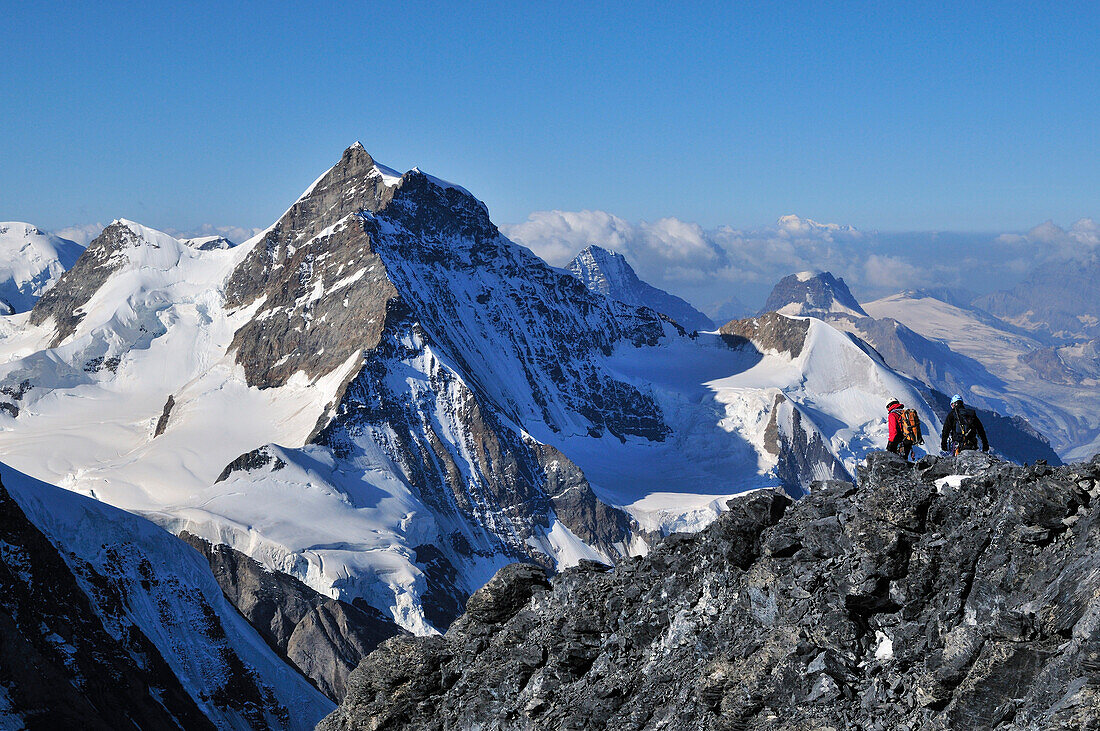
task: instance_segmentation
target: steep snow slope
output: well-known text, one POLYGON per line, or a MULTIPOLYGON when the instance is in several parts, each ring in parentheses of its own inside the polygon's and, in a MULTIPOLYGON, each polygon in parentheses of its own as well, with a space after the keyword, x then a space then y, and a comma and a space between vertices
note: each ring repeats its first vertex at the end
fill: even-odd
POLYGON ((83 247, 71 241, 41 231, 29 224, 16 222, 0 222, 0 302, 1 314, 26 311, 32 307, 39 296, 53 284, 65 270, 72 266, 83 251, 83 247))
POLYGON ((712 330, 716 327, 713 321, 684 300, 642 281, 636 274, 623 255, 593 245, 585 247, 566 267, 590 288, 614 299, 636 306, 646 306, 669 316, 688 330, 712 330))
POLYGON ((899 321, 926 337, 943 343, 953 351, 981 363, 998 381, 972 385, 972 392, 988 401, 1004 403, 1002 412, 1021 414, 1051 439, 1055 448, 1064 459, 1090 458, 1100 444, 1100 394, 1095 387, 1098 382, 1090 375, 1078 374, 1070 378, 1060 377, 1067 368, 1059 353, 1046 348, 1042 343, 1023 334, 1015 326, 999 324, 996 318, 977 310, 965 309, 919 293, 901 293, 866 304, 865 309, 874 317, 889 317, 899 321))
MULTIPOLYGON (((201 554, 146 520, 104 504, 43 483, 5 466, 2 470, 3 484, 27 517, 55 547, 68 566, 106 632, 125 647, 148 677, 155 677, 161 659, 201 711, 218 729, 309 729, 332 708, 332 703, 311 686, 305 678, 276 656, 254 630, 225 598, 201 554), (144 642, 149 642, 160 658, 154 658, 144 642)), ((14 554, 4 560, 16 561, 14 554)))

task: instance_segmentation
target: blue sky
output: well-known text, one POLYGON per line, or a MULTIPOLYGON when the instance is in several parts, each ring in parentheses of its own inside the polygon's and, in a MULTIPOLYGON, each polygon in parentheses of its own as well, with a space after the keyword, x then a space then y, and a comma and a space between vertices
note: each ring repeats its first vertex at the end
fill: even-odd
POLYGON ((358 138, 377 159, 402 170, 416 166, 462 184, 488 203, 495 222, 520 225, 534 211, 605 211, 632 223, 672 218, 706 228, 761 229, 786 214, 880 231, 1026 231, 1049 218, 1068 229, 1079 218, 1099 215, 1100 11, 1095 3, 968 3, 928 10, 917 3, 524 3, 152 4, 104 3, 6 3, 4 41, 0 49, 0 220, 26 220, 46 229, 126 217, 160 228, 186 230, 203 225, 265 227, 349 144, 358 138))

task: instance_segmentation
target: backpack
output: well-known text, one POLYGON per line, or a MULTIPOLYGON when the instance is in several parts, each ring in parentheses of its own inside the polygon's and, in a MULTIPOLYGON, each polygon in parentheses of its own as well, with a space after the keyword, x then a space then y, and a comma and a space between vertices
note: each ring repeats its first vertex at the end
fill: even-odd
POLYGON ((903 437, 909 442, 913 444, 923 443, 921 423, 917 411, 913 409, 906 409, 901 412, 899 420, 899 424, 903 437))
POLYGON ((976 445, 977 441, 975 423, 976 415, 970 408, 960 408, 956 415, 955 426, 954 430, 955 434, 955 441, 961 445, 967 445, 972 444, 976 445))

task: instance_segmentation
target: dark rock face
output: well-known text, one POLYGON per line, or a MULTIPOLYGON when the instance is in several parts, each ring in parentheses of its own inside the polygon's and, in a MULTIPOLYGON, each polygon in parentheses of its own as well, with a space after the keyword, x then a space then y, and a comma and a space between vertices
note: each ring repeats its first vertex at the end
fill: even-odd
POLYGON ((167 427, 171 412, 175 404, 174 396, 169 395, 167 399, 154 431, 154 437, 159 436, 164 432, 167 427))
POLYGON ((207 557, 213 573, 226 596, 272 648, 295 665, 330 698, 338 702, 345 696, 347 677, 363 658, 384 640, 405 632, 370 606, 359 607, 323 596, 290 575, 265 569, 259 562, 225 545, 214 545, 184 531, 179 537, 207 557))
POLYGON ((788 314, 819 316, 824 313, 833 312, 839 309, 850 311, 858 315, 866 316, 866 313, 852 294, 842 278, 837 278, 827 271, 813 274, 808 273, 789 275, 775 285, 759 314, 774 312, 793 305, 796 309, 788 314))
POLYGON ((771 350, 788 353, 793 359, 801 355, 809 329, 809 321, 791 318, 771 312, 756 317, 729 322, 720 328, 719 332, 732 347, 740 347, 751 343, 761 350, 771 350))
POLYGON ((385 325, 388 306, 397 295, 357 213, 378 210, 393 195, 369 154, 359 144, 348 148, 335 166, 277 222, 234 271, 226 285, 226 308, 244 307, 263 297, 263 303, 252 319, 238 330, 230 347, 245 370, 249 385, 265 388, 284 385, 292 374, 300 370, 312 379, 332 372, 357 352, 376 346, 385 325))
POLYGON ((544 570, 528 564, 510 564, 499 571, 487 584, 472 595, 466 603, 466 612, 471 619, 486 624, 494 624, 503 622, 515 615, 531 598, 537 591, 551 588, 544 570))
POLYGON ((593 430, 660 441, 669 433, 657 405, 648 394, 607 374, 598 364, 598 356, 610 354, 617 344, 654 345, 664 336, 663 320, 650 308, 630 307, 594 294, 575 278, 546 266, 537 256, 503 238, 491 222, 483 205, 464 191, 439 185, 418 170, 406 174, 389 204, 376 214, 365 216, 363 223, 412 317, 423 328, 428 340, 452 357, 461 373, 478 382, 505 415, 520 424, 539 418, 555 431, 565 428, 567 417, 562 411, 577 413, 593 423, 593 430), (500 390, 496 382, 512 381, 511 371, 522 374, 525 394, 500 390))
MULTIPOLYGON (((177 680, 151 641, 133 625, 120 635, 108 632, 73 573, 57 550, 29 520, 7 491, 0 485, 0 624, 0 723, 3 727, 109 729, 140 727, 149 729, 214 728, 177 680)), ((85 567, 85 579, 101 589, 98 601, 122 614, 119 598, 113 594, 110 580, 85 567)))
POLYGON ((265 445, 241 455, 229 463, 218 476, 214 483, 225 481, 233 472, 242 471, 246 472, 261 469, 270 465, 273 472, 284 468, 286 464, 280 457, 272 453, 265 445))
POLYGON ((39 298, 31 312, 30 323, 37 326, 52 317, 56 326, 56 335, 50 346, 54 348, 75 331, 85 314, 80 310, 107 280, 112 274, 122 268, 126 262, 125 250, 143 244, 135 232, 123 222, 117 220, 105 228, 97 238, 93 240, 73 266, 62 274, 54 286, 39 298))
POLYGON ((1063 467, 1019 467, 976 452, 953 458, 927 457, 914 466, 889 453, 873 452, 859 470, 859 483, 825 482, 795 504, 779 492, 758 492, 730 501, 731 510, 698 535, 672 534, 648 555, 605 571, 586 565, 558 575, 547 590, 531 567, 501 571, 444 637, 395 639, 385 643, 352 674, 346 701, 318 728, 527 729, 539 728, 682 729, 973 729, 1100 728, 1100 461, 1063 467))
MULTIPOLYGON (((534 446, 535 455, 546 479, 543 488, 556 515, 568 529, 589 545, 604 551, 610 555, 617 554, 616 544, 621 545, 628 541, 632 533, 638 533, 639 529, 626 513, 599 501, 581 470, 558 450, 548 445, 534 446)), ((654 540, 658 537, 645 532, 644 539, 654 540)))

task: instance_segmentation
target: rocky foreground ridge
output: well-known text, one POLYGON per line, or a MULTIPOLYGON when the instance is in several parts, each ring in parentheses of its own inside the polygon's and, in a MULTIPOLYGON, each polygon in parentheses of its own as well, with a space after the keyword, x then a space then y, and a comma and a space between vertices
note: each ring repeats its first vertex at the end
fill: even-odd
POLYGON ((758 729, 967 729, 1100 728, 1100 460, 1061 467, 1013 465, 975 452, 952 458, 926 457, 913 467, 890 453, 874 452, 858 469, 858 486, 843 482, 817 483, 810 495, 795 503, 778 491, 758 491, 731 501, 730 510, 699 534, 672 534, 644 558, 628 559, 612 570, 589 562, 549 579, 539 567, 509 565, 469 599, 467 610, 442 637, 394 637, 368 656, 348 680, 348 697, 319 729, 758 729))

